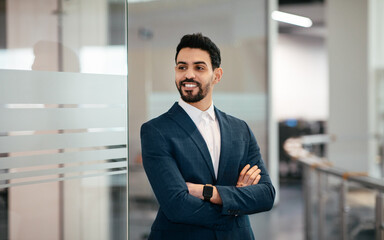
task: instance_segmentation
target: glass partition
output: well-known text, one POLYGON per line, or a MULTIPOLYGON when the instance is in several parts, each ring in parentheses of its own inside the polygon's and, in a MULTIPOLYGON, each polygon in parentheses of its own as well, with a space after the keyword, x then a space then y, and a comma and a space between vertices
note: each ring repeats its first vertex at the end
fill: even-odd
POLYGON ((374 94, 375 118, 374 120, 376 124, 375 128, 378 134, 378 150, 377 148, 378 157, 377 162, 381 162, 381 177, 384 178, 384 17, 382 13, 384 9, 384 1, 374 1, 371 7, 372 15, 371 19, 372 23, 371 32, 372 45, 371 52, 372 53, 373 77, 374 81, 373 84, 375 87, 374 94))
POLYGON ((127 89, 126 16, 126 7, 125 0, 61 0, 54 1, 40 0, 0 0, 0 178, 0 239, 21 240, 25 239, 56 240, 96 239, 127 239, 127 161, 128 157, 127 140, 127 89))
POLYGON ((167 111, 179 97, 174 81, 174 72, 176 47, 183 35, 193 33, 200 32, 209 37, 217 44, 221 51, 222 57, 223 78, 215 88, 213 99, 215 105, 222 111, 246 121, 253 131, 259 143, 264 159, 268 165, 267 147, 267 99, 268 95, 267 84, 267 44, 268 40, 267 15, 268 0, 170 0, 168 1, 146 1, 128 3, 128 67, 129 87, 129 178, 130 228, 129 235, 131 240, 146 239, 155 216, 158 205, 141 165, 140 130, 141 124, 167 111))

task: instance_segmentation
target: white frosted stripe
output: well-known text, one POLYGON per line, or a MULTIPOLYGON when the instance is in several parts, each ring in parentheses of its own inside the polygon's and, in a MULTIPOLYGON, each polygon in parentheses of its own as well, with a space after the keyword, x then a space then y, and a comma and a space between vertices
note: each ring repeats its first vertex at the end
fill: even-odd
POLYGON ((125 109, 116 108, 96 109, 80 109, 76 108, 70 109, 8 109, 0 108, 0 132, 17 131, 47 130, 58 129, 72 129, 95 128, 125 127, 127 124, 127 113, 125 109))
POLYGON ((38 177, 42 176, 51 175, 70 173, 86 171, 97 170, 103 170, 115 168, 127 168, 127 161, 121 161, 117 162, 112 162, 100 164, 93 164, 76 166, 57 168, 41 170, 17 172, 3 173, 0 176, 0 180, 6 181, 9 180, 21 178, 38 177))
POLYGON ((91 177, 106 176, 123 174, 127 174, 127 170, 122 170, 116 171, 110 170, 110 172, 97 173, 93 174, 84 174, 80 176, 63 177, 55 178, 40 180, 32 181, 20 182, 14 183, 0 184, 0 189, 5 188, 27 185, 44 183, 51 182, 62 181, 74 179, 87 178, 91 177))
POLYGON ((37 135, 25 136, 13 137, 9 136, 0 138, 0 153, 8 153, 21 152, 41 150, 60 149, 73 148, 78 148, 98 146, 105 146, 126 144, 127 140, 127 136, 125 132, 102 132, 98 133, 86 133, 70 134, 48 135, 37 135))
POLYGON ((123 108, 126 106, 123 104, 29 104, 25 103, 23 104, 0 104, 0 107, 4 108, 15 109, 35 109, 54 108, 123 108))
POLYGON ((103 149, 90 151, 72 152, 64 152, 59 154, 49 155, 39 155, 19 157, 10 157, 0 158, 0 169, 8 169, 26 167, 38 166, 60 164, 73 163, 94 161, 110 159, 127 158, 127 148, 116 148, 114 149, 103 149))
POLYGON ((0 103, 4 104, 11 103, 23 103, 33 104, 50 103, 73 104, 125 104, 127 100, 127 76, 109 75, 59 72, 29 71, 5 70, 0 70, 0 103))
POLYGON ((7 136, 17 136, 36 135, 54 134, 52 135, 60 134, 75 133, 79 133, 94 132, 92 133, 101 132, 117 132, 126 131, 126 127, 120 127, 118 128, 98 128, 78 129, 64 129, 50 130, 22 131, 20 131, 0 132, 0 137, 7 136))
POLYGON ((113 145, 111 146, 96 146, 92 147, 74 148, 58 149, 38 150, 32 151, 14 152, 0 153, 0 160, 1 158, 14 157, 19 157, 30 156, 39 155, 54 154, 61 153, 59 154, 70 152, 72 152, 89 151, 107 149, 116 148, 126 148, 126 145, 113 145))

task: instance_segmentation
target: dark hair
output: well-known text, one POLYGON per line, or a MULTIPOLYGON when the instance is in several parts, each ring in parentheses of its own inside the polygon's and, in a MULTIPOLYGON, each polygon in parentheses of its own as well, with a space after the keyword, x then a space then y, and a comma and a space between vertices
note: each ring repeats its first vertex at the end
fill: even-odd
POLYGON ((208 37, 204 36, 200 33, 196 33, 192 34, 185 35, 181 38, 180 42, 177 47, 176 51, 175 62, 181 49, 186 48, 196 48, 207 51, 209 53, 211 61, 212 67, 214 69, 220 67, 221 61, 220 51, 219 49, 208 37))

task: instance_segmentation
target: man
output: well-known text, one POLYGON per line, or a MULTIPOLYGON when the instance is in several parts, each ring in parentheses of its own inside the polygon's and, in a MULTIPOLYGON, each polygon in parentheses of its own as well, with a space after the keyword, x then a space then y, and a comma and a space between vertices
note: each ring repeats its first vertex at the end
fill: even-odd
POLYGON ((213 106, 212 95, 214 86, 220 82, 223 72, 220 66, 221 59, 219 49, 210 39, 198 33, 184 36, 177 47, 176 52, 175 82, 181 96, 180 102, 174 104, 168 112, 144 124, 141 129, 142 156, 144 168, 160 206, 157 216, 152 226, 151 233, 149 239, 181 240, 225 240, 246 240, 254 238, 247 215, 270 210, 273 206, 275 191, 260 154, 260 150, 253 134, 245 122, 224 113, 213 106))

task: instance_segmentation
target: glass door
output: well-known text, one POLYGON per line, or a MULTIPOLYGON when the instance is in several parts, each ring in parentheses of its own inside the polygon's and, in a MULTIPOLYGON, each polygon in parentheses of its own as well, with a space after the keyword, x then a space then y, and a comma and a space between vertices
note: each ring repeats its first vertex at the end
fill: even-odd
MULTIPOLYGON (((174 72, 176 47, 183 35, 200 32, 213 40, 221 50, 222 59, 223 77, 220 83, 215 86, 213 100, 216 107, 225 112, 246 121, 256 136, 264 159, 268 165, 268 96, 268 0, 169 0, 167 1, 128 1, 128 52, 129 90, 129 198, 130 240, 139 240, 146 239, 156 215, 158 204, 146 177, 141 161, 140 128, 141 124, 167 111, 180 98, 175 85, 174 72)), ((252 224, 262 226, 263 220, 252 218, 252 224)))

